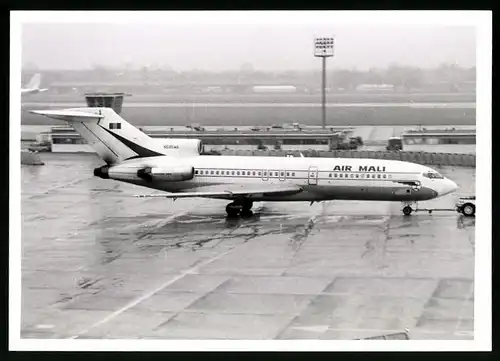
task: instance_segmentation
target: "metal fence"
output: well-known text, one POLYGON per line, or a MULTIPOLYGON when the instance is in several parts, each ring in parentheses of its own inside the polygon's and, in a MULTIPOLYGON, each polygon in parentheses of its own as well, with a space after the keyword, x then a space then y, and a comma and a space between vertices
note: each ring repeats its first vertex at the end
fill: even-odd
POLYGON ((301 154, 305 157, 347 158, 361 158, 376 159, 397 160, 425 165, 442 166, 453 166, 470 167, 474 168, 476 165, 476 154, 444 153, 414 152, 403 152, 372 151, 360 150, 362 151, 348 150, 322 151, 320 150, 294 151, 274 150, 224 150, 220 152, 224 155, 253 156, 282 156, 291 155, 297 157, 301 156, 301 154))

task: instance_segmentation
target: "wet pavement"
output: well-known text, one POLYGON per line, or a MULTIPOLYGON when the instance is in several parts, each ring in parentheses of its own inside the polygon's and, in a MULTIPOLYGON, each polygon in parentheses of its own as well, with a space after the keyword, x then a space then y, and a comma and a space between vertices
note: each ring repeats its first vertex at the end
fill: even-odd
MULTIPOLYGON (((254 204, 254 216, 247 219, 226 219, 225 214, 226 201, 199 199, 176 200, 135 198, 134 194, 154 192, 147 189, 92 177, 92 169, 102 163, 95 155, 41 154, 46 166, 22 166, 22 338, 243 339, 355 339, 402 331, 407 327, 410 339, 473 339, 475 220, 452 212, 416 213, 404 218, 399 203, 367 202, 283 203, 264 202, 254 204)), ((474 194, 475 169, 439 168, 441 172, 462 186, 458 193, 474 194)), ((428 208, 452 208, 456 196, 451 195, 419 205, 428 208)))

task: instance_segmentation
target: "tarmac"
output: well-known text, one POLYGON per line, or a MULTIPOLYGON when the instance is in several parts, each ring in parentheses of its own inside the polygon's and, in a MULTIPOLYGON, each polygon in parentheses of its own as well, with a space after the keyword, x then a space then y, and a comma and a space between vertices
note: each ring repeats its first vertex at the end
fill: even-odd
MULTIPOLYGON (((408 217, 402 215, 400 203, 339 201, 314 204, 261 202, 254 205, 254 216, 248 219, 226 219, 224 201, 201 199, 170 200, 155 198, 134 198, 134 194, 149 194, 152 190, 93 177, 92 169, 103 164, 95 154, 62 154, 40 153, 45 166, 22 166, 22 276, 21 337, 32 339, 301 339, 358 339, 408 330, 409 339, 474 339, 474 266, 475 220, 453 212, 415 213, 408 217)), ((441 173, 457 182, 460 194, 475 194, 475 169, 439 168, 441 173)), ((423 208, 453 208, 456 194, 418 204, 423 208)))

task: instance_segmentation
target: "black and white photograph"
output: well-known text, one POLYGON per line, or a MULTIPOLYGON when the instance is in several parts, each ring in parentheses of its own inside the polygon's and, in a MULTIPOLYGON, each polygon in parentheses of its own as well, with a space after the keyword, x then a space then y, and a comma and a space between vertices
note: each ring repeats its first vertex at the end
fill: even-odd
POLYGON ((491 12, 474 11, 12 11, 11 16, 10 137, 9 348, 13 350, 245 350, 491 350, 491 12))

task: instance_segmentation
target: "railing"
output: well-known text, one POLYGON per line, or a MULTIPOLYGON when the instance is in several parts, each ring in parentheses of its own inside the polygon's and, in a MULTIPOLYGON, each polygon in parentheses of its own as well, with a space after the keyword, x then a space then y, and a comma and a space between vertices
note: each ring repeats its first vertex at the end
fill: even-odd
POLYGON ((411 152, 365 151, 343 150, 328 151, 314 150, 296 151, 274 150, 220 150, 221 155, 246 156, 282 156, 291 155, 297 157, 303 156, 306 157, 345 158, 361 158, 376 159, 397 160, 425 165, 440 166, 453 166, 470 167, 474 168, 476 165, 476 154, 445 153, 411 152))

